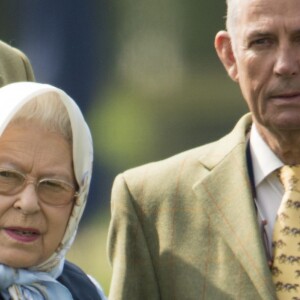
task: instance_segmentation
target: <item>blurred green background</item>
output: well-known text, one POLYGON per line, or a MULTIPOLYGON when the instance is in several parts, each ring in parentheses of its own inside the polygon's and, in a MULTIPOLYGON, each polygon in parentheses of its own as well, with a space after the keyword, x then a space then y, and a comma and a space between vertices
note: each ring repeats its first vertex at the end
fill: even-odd
POLYGON ((247 110, 237 86, 229 79, 214 50, 214 37, 217 31, 224 28, 225 1, 183 0, 112 0, 108 1, 90 0, 38 1, 34 0, 18 1, 13 0, 0 3, 0 27, 1 39, 23 50, 29 57, 36 73, 37 81, 48 82, 63 88, 76 100, 83 111, 91 128, 95 147, 95 161, 94 176, 87 208, 76 241, 67 257, 99 280, 108 295, 111 271, 106 252, 106 243, 109 220, 109 203, 111 185, 115 176, 124 170, 148 162, 162 159, 184 150, 215 140, 231 130, 239 117, 247 110))

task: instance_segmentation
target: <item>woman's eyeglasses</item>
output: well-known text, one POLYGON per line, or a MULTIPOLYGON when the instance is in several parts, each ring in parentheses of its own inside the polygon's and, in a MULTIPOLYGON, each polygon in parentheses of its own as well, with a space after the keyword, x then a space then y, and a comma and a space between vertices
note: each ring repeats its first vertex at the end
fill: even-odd
POLYGON ((52 178, 43 178, 39 180, 31 178, 24 174, 18 171, 10 169, 4 169, 0 168, 0 195, 14 195, 20 192, 24 189, 27 184, 35 184, 36 192, 41 202, 45 203, 52 206, 63 206, 69 204, 74 198, 78 196, 78 192, 76 192, 75 186, 72 184, 63 180, 52 178))

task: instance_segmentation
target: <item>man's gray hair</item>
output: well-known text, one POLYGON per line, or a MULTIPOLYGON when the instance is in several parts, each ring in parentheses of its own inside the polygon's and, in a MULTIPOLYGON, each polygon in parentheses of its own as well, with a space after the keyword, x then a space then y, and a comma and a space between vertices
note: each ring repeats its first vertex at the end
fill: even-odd
POLYGON ((226 20, 226 28, 230 35, 232 35, 235 27, 236 27, 236 21, 235 23, 237 16, 237 7, 238 5, 237 0, 226 0, 227 7, 226 20))
POLYGON ((226 0, 227 7, 226 18, 226 29, 229 34, 231 38, 231 42, 234 50, 236 45, 235 46, 236 34, 237 20, 239 11, 238 10, 238 0, 226 0))

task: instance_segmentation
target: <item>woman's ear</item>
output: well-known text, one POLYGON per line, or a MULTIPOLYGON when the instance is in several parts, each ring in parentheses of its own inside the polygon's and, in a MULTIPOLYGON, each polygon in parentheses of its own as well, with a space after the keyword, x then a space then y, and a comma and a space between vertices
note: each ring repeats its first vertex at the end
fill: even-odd
POLYGON ((215 48, 217 53, 227 72, 231 79, 235 81, 236 82, 238 82, 238 71, 235 57, 233 51, 232 46, 231 39, 227 31, 220 31, 216 34, 215 41, 215 48))

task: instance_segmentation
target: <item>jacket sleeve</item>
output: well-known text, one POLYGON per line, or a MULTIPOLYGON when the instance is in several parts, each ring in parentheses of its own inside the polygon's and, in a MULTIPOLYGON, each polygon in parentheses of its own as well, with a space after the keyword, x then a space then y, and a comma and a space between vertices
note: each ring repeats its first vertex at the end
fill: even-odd
POLYGON ((123 175, 119 175, 115 180, 112 191, 111 210, 111 220, 108 239, 108 253, 113 272, 110 290, 109 299, 114 300, 128 299, 135 300, 153 300, 160 299, 158 286, 148 244, 152 242, 146 239, 140 220, 141 215, 137 213, 138 205, 136 199, 134 199, 130 191, 123 175))

